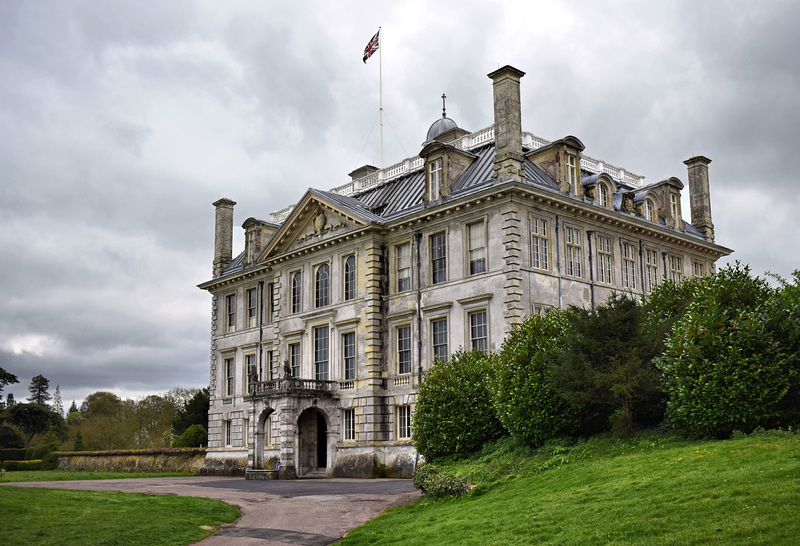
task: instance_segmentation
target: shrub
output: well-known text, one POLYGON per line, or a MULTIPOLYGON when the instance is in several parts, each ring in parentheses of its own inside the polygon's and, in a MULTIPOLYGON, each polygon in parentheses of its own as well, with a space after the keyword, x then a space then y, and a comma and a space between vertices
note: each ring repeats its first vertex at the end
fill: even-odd
MULTIPOLYGON (((0 447, 5 449, 24 448, 24 437, 12 428, 6 425, 0 425, 0 447)), ((1 452, 4 449, 0 449, 1 452)))
POLYGON ((2 466, 5 470, 10 471, 31 471, 40 470, 42 460, 23 460, 21 461, 3 461, 2 466))
POLYGON ((462 478, 455 476, 441 474, 439 470, 433 465, 427 463, 418 466, 415 470, 413 478, 413 483, 414 487, 421 490, 424 495, 434 499, 446 496, 460 496, 466 493, 469 489, 469 484, 462 478))
POLYGON ((557 359, 558 352, 562 347, 564 334, 568 326, 563 312, 552 311, 542 315, 530 315, 521 323, 514 326, 505 340, 495 361, 495 372, 492 384, 494 407, 501 422, 520 443, 535 447, 549 439, 572 433, 576 427, 576 414, 551 386, 552 373, 551 366, 557 359))
POLYGON ((172 443, 172 447, 195 447, 206 446, 208 441, 208 435, 204 426, 200 424, 195 424, 186 429, 181 436, 172 443))
POLYGON ((781 422, 783 399, 789 390, 796 363, 776 339, 770 327, 764 303, 773 297, 773 291, 766 282, 751 275, 749 268, 737 264, 721 270, 718 274, 705 278, 698 286, 692 302, 667 339, 665 352, 658 360, 664 387, 669 396, 667 411, 671 420, 691 436, 727 438, 736 430, 749 433, 759 426, 769 428, 781 422))
POLYGON ((503 427, 495 414, 488 384, 492 371, 491 357, 482 352, 473 350, 469 352, 459 350, 447 361, 437 361, 426 374, 420 386, 414 412, 413 442, 418 452, 429 461, 445 455, 470 452, 480 448, 483 443, 504 434, 503 427))

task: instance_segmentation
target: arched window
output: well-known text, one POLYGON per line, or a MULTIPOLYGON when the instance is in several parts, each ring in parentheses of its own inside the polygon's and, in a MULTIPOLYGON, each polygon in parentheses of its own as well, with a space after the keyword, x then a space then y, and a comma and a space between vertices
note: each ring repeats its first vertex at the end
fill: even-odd
POLYGON ((655 223, 657 222, 656 213, 656 209, 654 203, 649 199, 645 199, 644 208, 645 215, 645 219, 655 223))
POLYGON ((319 308, 330 304, 330 268, 328 264, 322 264, 317 269, 315 279, 315 307, 319 308))
POLYGON ((356 296, 356 273, 355 269, 356 267, 355 256, 351 255, 345 259, 344 266, 344 300, 353 300, 356 296))
POLYGON ((604 183, 598 183, 597 188, 597 204, 602 207, 607 208, 609 207, 609 194, 608 189, 604 183))
POLYGON ((301 285, 302 276, 301 272, 297 271, 292 275, 291 288, 292 293, 291 302, 291 312, 296 313, 300 312, 301 308, 302 284, 301 285))

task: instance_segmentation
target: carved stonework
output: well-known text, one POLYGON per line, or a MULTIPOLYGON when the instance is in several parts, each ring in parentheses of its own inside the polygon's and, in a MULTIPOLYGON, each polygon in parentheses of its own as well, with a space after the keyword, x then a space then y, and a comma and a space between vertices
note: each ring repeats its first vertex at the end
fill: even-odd
POLYGON ((312 219, 312 226, 313 224, 315 234, 319 235, 323 230, 326 225, 327 220, 324 213, 320 207, 315 214, 312 219))
POLYGON ((332 232, 345 227, 345 225, 341 220, 330 225, 322 208, 319 208, 313 216, 311 220, 311 230, 298 238, 297 243, 299 244, 311 241, 315 239, 320 238, 332 232))

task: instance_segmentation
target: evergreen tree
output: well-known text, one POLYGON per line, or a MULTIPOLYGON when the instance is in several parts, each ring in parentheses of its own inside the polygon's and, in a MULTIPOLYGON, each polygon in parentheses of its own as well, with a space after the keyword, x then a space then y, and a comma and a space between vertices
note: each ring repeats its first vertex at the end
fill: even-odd
POLYGON ((6 407, 9 408, 15 405, 16 403, 13 393, 8 393, 6 397, 6 407))
POLYGON ((31 395, 28 399, 30 403, 48 407, 48 401, 53 397, 48 392, 49 384, 49 380, 40 374, 32 378, 30 385, 28 389, 31 395))
POLYGON ((8 384, 19 383, 18 379, 15 375, 8 372, 2 368, 0 368, 0 394, 6 385, 10 385, 8 384))
POLYGON ((69 408, 68 414, 70 414, 74 412, 78 412, 79 411, 77 406, 75 400, 73 400, 72 403, 69 408))
POLYGON ((57 385, 53 397, 53 401, 52 408, 54 412, 63 417, 63 406, 60 391, 60 387, 61 386, 57 385))

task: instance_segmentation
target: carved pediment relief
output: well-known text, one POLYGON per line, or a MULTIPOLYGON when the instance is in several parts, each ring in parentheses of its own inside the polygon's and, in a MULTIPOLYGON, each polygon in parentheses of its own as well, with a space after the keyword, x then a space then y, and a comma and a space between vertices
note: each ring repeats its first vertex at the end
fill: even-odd
POLYGON ((336 207, 335 203, 329 203, 309 192, 286 219, 268 245, 261 257, 262 259, 306 247, 335 238, 349 231, 360 229, 367 226, 369 222, 353 214, 347 212, 336 207))

